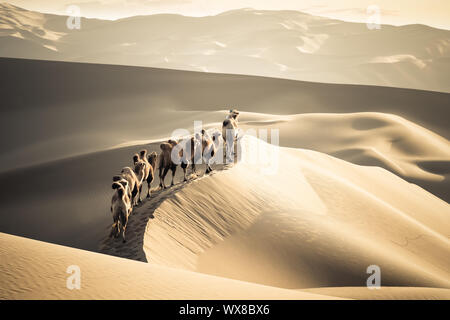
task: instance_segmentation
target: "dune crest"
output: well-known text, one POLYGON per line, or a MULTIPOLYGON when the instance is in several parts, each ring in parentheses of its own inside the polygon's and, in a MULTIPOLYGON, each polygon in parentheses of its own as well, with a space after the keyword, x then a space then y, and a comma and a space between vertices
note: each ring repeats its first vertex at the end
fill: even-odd
POLYGON ((129 65, 207 72, 254 75, 319 82, 376 85, 450 92, 449 64, 450 48, 450 31, 421 25, 395 26, 384 25, 380 30, 370 30, 365 23, 351 23, 307 14, 297 11, 278 11, 246 9, 229 11, 215 16, 191 17, 174 14, 139 16, 114 21, 82 18, 80 30, 69 30, 66 26, 67 17, 29 11, 6 4, 0 4, 0 55, 5 57, 129 65))
POLYGON ((323 113, 301 114, 282 116, 263 114, 242 113, 242 127, 267 130, 278 129, 280 133, 280 142, 281 146, 309 149, 326 153, 355 164, 382 167, 392 172, 408 181, 419 185, 446 201, 450 200, 448 192, 450 185, 450 178, 448 170, 450 163, 450 142, 445 138, 427 129, 399 116, 391 114, 374 112, 361 112, 359 113, 331 114, 323 113))
POLYGON ((280 170, 274 175, 262 176, 257 166, 241 163, 230 169, 193 183, 177 192, 174 197, 166 200, 154 211, 154 218, 147 225, 144 241, 144 251, 148 261, 166 266, 198 271, 241 280, 288 288, 301 288, 325 286, 363 286, 367 277, 365 271, 369 265, 376 264, 382 268, 384 286, 421 286, 449 288, 448 263, 450 225, 448 221, 450 210, 447 203, 408 183, 383 169, 357 166, 320 153, 306 150, 280 149, 280 170))

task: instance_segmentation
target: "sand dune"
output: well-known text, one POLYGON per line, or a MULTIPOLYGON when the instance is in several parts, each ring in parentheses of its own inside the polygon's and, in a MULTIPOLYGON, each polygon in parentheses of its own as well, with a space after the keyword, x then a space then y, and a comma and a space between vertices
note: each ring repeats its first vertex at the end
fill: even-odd
POLYGON ((115 21, 105 21, 93 19, 81 19, 81 29, 69 30, 66 26, 67 17, 32 12, 4 3, 0 5, 0 56, 5 57, 116 64, 223 73, 245 74, 322 82, 380 85, 450 92, 449 63, 450 31, 436 29, 422 25, 412 25, 397 27, 385 25, 379 30, 369 30, 365 23, 350 23, 311 15, 294 11, 266 11, 247 9, 229 11, 218 15, 205 17, 189 17, 172 14, 162 14, 132 17, 115 21))
POLYGON ((0 299, 155 299, 296 299, 336 299, 328 296, 269 287, 163 267, 157 265, 127 260, 91 252, 46 243, 0 233, 0 270, 2 274, 0 278, 0 299), (66 273, 67 268, 72 265, 80 266, 81 276, 81 290, 69 290, 65 284, 70 274, 66 273))
MULTIPOLYGON (((142 251, 148 264, 36 241, 0 233, 2 270, 0 298, 17 299, 319 299, 330 299, 336 297, 362 299, 448 299, 450 286, 448 253, 449 241, 448 204, 415 186, 382 169, 357 166, 317 152, 284 148, 280 150, 280 169, 275 175, 261 175, 264 166, 242 162, 232 167, 156 195, 133 212, 132 222, 145 213, 148 218, 129 225, 132 229, 140 228, 143 239, 129 238, 124 251, 118 251, 123 245, 120 240, 115 240, 116 255, 138 260, 138 253, 142 251), (365 271, 370 264, 380 265, 382 272, 382 290, 347 288, 351 286, 364 286, 367 275, 365 271), (66 267, 74 264, 80 266, 82 274, 82 289, 70 291, 65 287, 66 267)), ((252 146, 255 140, 244 136, 245 146, 252 146)))
MULTIPOLYGON (((449 204, 444 201, 448 195, 449 134, 447 117, 450 94, 393 88, 309 83, 277 79, 131 67, 8 59, 0 59, 0 66, 4 73, 0 85, 4 106, 0 123, 2 146, 0 184, 7 187, 0 194, 0 242, 1 298, 190 299, 263 299, 386 298, 447 298, 450 285, 449 264, 449 204), (112 220, 109 210, 112 176, 131 163, 131 156, 142 147, 158 152, 160 140, 168 137, 177 128, 192 129, 194 120, 201 120, 209 127, 219 127, 230 104, 242 110, 241 128, 279 128, 281 148, 268 148, 279 152, 276 174, 267 175, 265 164, 242 162, 232 167, 217 168, 214 174, 182 184, 179 169, 173 189, 156 192, 131 215, 127 244, 107 238, 112 220), (84 290, 70 291, 65 287, 66 267, 76 263, 85 271, 84 290), (381 266, 383 291, 365 292, 367 265, 381 266), (4 234, 12 234, 74 247, 70 248, 4 234), (104 255, 74 248, 109 253, 104 255), (419 186, 406 181, 418 181, 419 186)), ((255 146, 255 138, 244 136, 245 147, 255 146)))
POLYGON ((0 88, 4 105, 10 112, 2 114, 0 134, 10 138, 3 141, 3 152, 0 156, 0 171, 6 171, 15 168, 97 151, 134 140, 155 140, 169 136, 175 128, 191 128, 194 120, 201 120, 205 123, 222 121, 223 111, 231 105, 245 111, 273 114, 376 112, 395 114, 435 132, 445 138, 450 138, 448 119, 449 94, 410 90, 364 86, 334 85, 245 76, 212 74, 145 68, 7 59, 0 59, 0 66, 4 75, 0 81, 0 88), (214 113, 204 114, 206 110, 214 113))
POLYGON ((280 145, 297 148, 304 148, 323 152, 353 163, 361 165, 382 167, 409 181, 419 185, 448 202, 450 201, 448 190, 450 190, 448 167, 450 167, 450 144, 448 140, 403 118, 391 114, 381 113, 323 114, 305 114, 285 116, 267 115, 260 115, 260 121, 251 121, 258 115, 243 113, 241 122, 244 129, 251 128, 278 129, 280 133, 280 145))
POLYGON ((279 169, 275 175, 261 175, 261 167, 243 163, 187 186, 165 201, 155 211, 146 228, 144 243, 144 250, 147 260, 162 265, 207 273, 284 288, 300 288, 346 286, 365 286, 367 265, 378 264, 383 271, 383 284, 389 286, 412 286, 448 288, 450 284, 448 269, 449 226, 448 219, 449 209, 448 204, 414 185, 408 183, 383 169, 357 166, 314 151, 281 149, 279 169))
POLYGON ((335 288, 325 288, 305 289, 301 292, 308 292, 320 294, 333 294, 339 297, 364 300, 366 299, 375 300, 394 300, 398 299, 403 300, 446 300, 450 299, 450 290, 448 289, 402 287, 383 287, 378 290, 369 290, 365 287, 337 287, 335 288))
MULTIPOLYGON (((175 128, 192 129, 194 120, 202 120, 204 124, 218 127, 226 112, 225 108, 231 103, 243 111, 241 124, 246 128, 280 128, 280 142, 282 146, 318 150, 358 164, 381 166, 422 187, 448 201, 448 133, 447 117, 450 95, 412 90, 358 86, 316 84, 276 79, 212 74, 130 67, 5 59, 0 59, 0 65, 5 75, 0 81, 0 90, 5 108, 0 121, 2 144, 0 184, 10 186, 0 193, 1 212, 0 231, 74 247, 96 251, 111 222, 109 209, 111 177, 123 167, 131 163, 131 155, 143 147, 151 151, 158 151, 158 140, 169 136, 175 128), (378 111, 374 113, 342 114, 362 111, 378 111), (420 124, 426 128, 419 127, 407 120, 420 124), (436 136, 428 128, 442 136, 436 136)), ((178 174, 175 180, 182 181, 178 174)))

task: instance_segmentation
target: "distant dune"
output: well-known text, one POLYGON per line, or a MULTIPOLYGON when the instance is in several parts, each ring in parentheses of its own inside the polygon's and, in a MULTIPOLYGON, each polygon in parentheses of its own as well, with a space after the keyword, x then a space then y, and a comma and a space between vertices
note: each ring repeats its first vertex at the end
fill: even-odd
POLYGON ((450 92, 450 31, 437 29, 422 25, 410 25, 398 27, 383 25, 380 30, 369 30, 365 23, 352 23, 320 17, 294 11, 264 11, 248 9, 234 10, 214 16, 196 18, 170 14, 139 16, 113 21, 81 18, 81 29, 69 30, 66 26, 67 17, 33 12, 3 3, 0 7, 0 56, 5 57, 115 64, 166 68, 221 73, 245 74, 321 82, 379 85, 450 92))
POLYGON ((449 94, 412 90, 365 86, 322 84, 260 77, 213 74, 147 68, 55 62, 0 58, 0 66, 3 76, 0 81, 3 107, 13 111, 2 114, 0 133, 11 137, 3 141, 4 151, 0 157, 0 170, 67 157, 71 155, 96 151, 130 141, 160 139, 169 136, 174 129, 193 125, 193 120, 201 120, 205 122, 217 122, 222 120, 224 114, 220 112, 234 105, 244 111, 273 114, 380 112, 397 115, 424 127, 448 139, 450 135, 448 123, 450 99, 449 94), (205 111, 217 112, 205 115, 205 111))
MULTIPOLYGON (((269 115, 265 114, 260 121, 253 121, 243 122, 243 128, 253 128, 276 129, 280 130, 280 144, 289 147, 310 149, 327 153, 350 162, 361 165, 382 167, 411 182, 418 184, 446 201, 450 202, 450 145, 448 140, 403 118, 391 114, 364 112, 366 113, 326 114, 317 113, 283 116, 269 115)), ((257 114, 244 114, 241 120, 257 117, 257 114)))

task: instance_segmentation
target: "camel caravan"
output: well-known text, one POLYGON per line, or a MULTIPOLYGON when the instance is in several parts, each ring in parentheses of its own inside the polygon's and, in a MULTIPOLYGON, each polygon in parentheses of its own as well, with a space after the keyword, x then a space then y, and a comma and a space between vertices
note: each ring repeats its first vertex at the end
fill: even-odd
POLYGON ((160 144, 160 154, 153 152, 148 155, 145 148, 132 156, 133 165, 124 167, 119 174, 114 176, 112 187, 114 191, 111 202, 111 210, 113 221, 110 236, 118 237, 122 234, 123 243, 126 241, 125 233, 129 217, 134 207, 142 202, 141 196, 143 184, 147 182, 147 198, 151 197, 151 183, 153 182, 156 169, 159 169, 160 189, 166 189, 165 179, 168 172, 171 171, 171 186, 173 186, 176 171, 178 164, 183 170, 184 182, 188 181, 187 176, 188 167, 191 166, 191 174, 196 175, 196 164, 205 163, 206 167, 205 175, 213 170, 211 165, 215 158, 220 155, 219 151, 226 149, 226 163, 234 162, 233 152, 238 133, 238 120, 239 112, 232 108, 222 124, 222 131, 214 130, 211 135, 203 129, 199 132, 188 138, 177 140, 170 139, 160 144), (223 140, 223 144, 227 148, 221 148, 221 135, 223 140))

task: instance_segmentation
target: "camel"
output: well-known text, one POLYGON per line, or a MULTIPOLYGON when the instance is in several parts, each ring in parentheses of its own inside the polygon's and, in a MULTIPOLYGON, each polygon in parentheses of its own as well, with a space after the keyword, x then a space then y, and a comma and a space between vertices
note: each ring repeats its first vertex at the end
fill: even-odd
POLYGON ((212 139, 210 136, 206 131, 202 129, 201 134, 202 132, 202 149, 203 159, 205 160, 206 166, 206 174, 207 174, 214 170, 211 167, 211 162, 216 154, 219 147, 220 139, 219 141, 220 132, 216 131, 217 132, 214 132, 212 139))
POLYGON ((121 170, 121 174, 112 178, 114 182, 120 181, 121 179, 125 179, 128 183, 128 195, 131 200, 132 206, 137 205, 138 201, 139 192, 139 188, 142 182, 143 175, 144 175, 143 169, 140 164, 139 168, 135 167, 135 171, 129 167, 125 167, 121 170), (138 169, 138 175, 136 173, 136 169, 138 169))
POLYGON ((116 238, 122 233, 123 242, 126 241, 125 237, 125 233, 129 216, 132 210, 131 201, 128 195, 128 180, 122 179, 112 183, 112 189, 116 190, 112 197, 111 206, 111 212, 113 216, 113 220, 114 222, 111 229, 110 236, 114 236, 116 238))
POLYGON ((226 151, 225 153, 227 158, 227 162, 234 162, 234 159, 231 158, 234 152, 234 144, 237 138, 238 134, 238 120, 239 112, 235 109, 231 109, 228 114, 222 125, 222 136, 224 140, 224 146, 226 143, 226 151))
POLYGON ((137 199, 137 203, 141 203, 142 202, 141 197, 142 187, 144 180, 144 178, 149 175, 148 174, 149 169, 147 165, 143 160, 138 160, 134 165, 134 171, 137 179, 138 195, 137 199))
MULTIPOLYGON (((175 185, 174 184, 174 178, 176 170, 176 164, 172 160, 172 149, 179 143, 174 140, 169 140, 160 144, 161 153, 159 157, 159 169, 160 187, 165 189, 166 187, 164 180, 168 170, 172 170, 172 179, 171 186, 175 185)), ((180 155, 181 157, 181 150, 180 155)))
POLYGON ((154 179, 154 172, 156 164, 157 154, 153 151, 147 158, 147 150, 143 149, 138 153, 140 154, 134 154, 133 160, 135 165, 140 160, 144 162, 145 164, 144 176, 143 181, 147 181, 148 187, 147 198, 151 197, 150 196, 151 188, 151 183, 154 179))
MULTIPOLYGON (((152 152, 148 157, 147 160, 146 158, 149 168, 149 172, 146 179, 148 186, 147 198, 150 198, 151 188, 151 183, 154 179, 154 172, 156 168, 157 155, 156 152, 152 152)), ((143 156, 141 152, 141 154, 141 159, 143 156)))
POLYGON ((181 151, 182 158, 181 162, 181 166, 183 170, 184 176, 184 181, 187 181, 187 168, 191 163, 192 167, 192 174, 196 174, 196 161, 197 159, 196 154, 202 152, 201 145, 201 137, 198 133, 186 141, 185 149, 181 151))
MULTIPOLYGON (((144 181, 147 181, 150 174, 151 166, 147 159, 147 150, 143 149, 138 153, 140 154, 134 154, 133 159, 133 163, 135 167, 135 173, 137 164, 142 162, 143 164, 144 171, 142 183, 140 185, 139 195, 140 195, 142 191, 142 186, 144 181)), ((141 202, 141 197, 139 196, 139 202, 141 202)))
POLYGON ((137 185, 136 181, 137 181, 136 175, 132 169, 128 167, 124 167, 121 171, 120 175, 117 175, 113 177, 113 182, 118 182, 122 180, 123 179, 127 181, 128 185, 128 186, 127 190, 128 196, 132 202, 133 205, 134 201, 133 201, 136 196, 138 192, 137 185))

